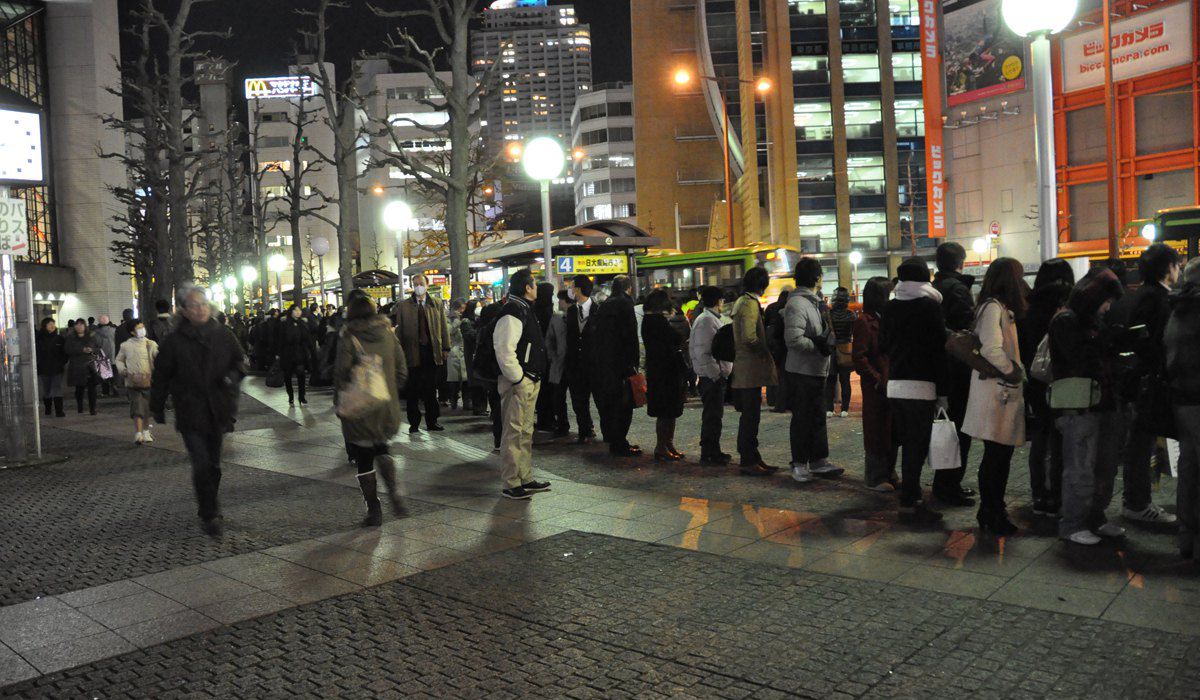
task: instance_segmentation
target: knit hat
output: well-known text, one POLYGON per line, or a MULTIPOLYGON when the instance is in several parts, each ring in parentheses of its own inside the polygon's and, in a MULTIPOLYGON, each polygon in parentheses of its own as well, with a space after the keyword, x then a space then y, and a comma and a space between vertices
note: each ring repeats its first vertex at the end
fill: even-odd
POLYGON ((898 268, 897 274, 900 281, 917 282, 930 282, 930 273, 927 264, 920 257, 911 257, 902 262, 898 268))

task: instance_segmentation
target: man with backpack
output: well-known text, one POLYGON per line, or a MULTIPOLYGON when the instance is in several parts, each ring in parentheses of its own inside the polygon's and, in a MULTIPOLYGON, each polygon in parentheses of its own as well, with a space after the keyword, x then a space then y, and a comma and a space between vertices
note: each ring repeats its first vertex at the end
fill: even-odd
POLYGON ((536 297, 536 289, 531 272, 526 268, 515 272, 510 279, 508 300, 501 311, 492 331, 492 345, 498 370, 497 387, 501 397, 502 431, 500 452, 504 485, 502 496, 515 500, 528 500, 531 493, 550 490, 550 483, 533 480, 531 461, 536 406, 541 382, 547 370, 547 352, 541 328, 533 314, 532 303, 536 297))
POLYGON ((713 349, 715 339, 720 329, 726 325, 721 315, 723 307, 723 293, 719 287, 707 286, 700 291, 702 312, 694 319, 688 344, 692 365, 698 377, 699 389, 703 407, 702 411, 701 450, 700 463, 709 466, 724 466, 732 460, 731 455, 720 450, 720 440, 727 380, 732 372, 732 358, 724 361, 715 357, 713 349))

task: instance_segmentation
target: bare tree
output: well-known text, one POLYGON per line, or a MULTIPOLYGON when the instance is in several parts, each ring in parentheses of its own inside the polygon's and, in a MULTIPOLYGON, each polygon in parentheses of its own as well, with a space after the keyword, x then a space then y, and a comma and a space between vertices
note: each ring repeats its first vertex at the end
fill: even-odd
POLYGON ((266 256, 267 249, 266 240, 266 231, 272 199, 264 195, 263 188, 264 180, 271 171, 261 166, 257 158, 262 120, 261 100, 256 96, 250 118, 253 128, 249 135, 250 144, 249 155, 251 171, 249 177, 251 188, 250 209, 251 225, 253 229, 253 248, 257 265, 257 275, 260 287, 260 302, 264 311, 270 308, 270 288, 266 256))
POLYGON ((383 131, 396 147, 378 156, 380 164, 398 168, 426 187, 438 193, 446 205, 445 225, 452 272, 452 297, 465 298, 469 289, 467 218, 469 197, 478 176, 479 161, 471 159, 472 147, 477 139, 472 127, 482 119, 487 102, 494 98, 500 63, 497 57, 481 72, 473 77, 470 70, 469 44, 470 24, 482 12, 483 0, 410 0, 420 8, 409 10, 388 10, 373 6, 373 11, 383 19, 415 20, 430 23, 439 46, 427 49, 416 36, 405 28, 389 39, 389 56, 399 63, 424 73, 443 98, 439 101, 423 100, 425 106, 447 113, 447 122, 441 126, 420 125, 410 120, 394 123, 385 119, 383 131), (419 154, 404 149, 397 129, 410 126, 434 136, 446 139, 449 145, 449 164, 444 170, 431 166, 419 154), (448 82, 438 75, 441 64, 448 64, 452 79, 448 82))

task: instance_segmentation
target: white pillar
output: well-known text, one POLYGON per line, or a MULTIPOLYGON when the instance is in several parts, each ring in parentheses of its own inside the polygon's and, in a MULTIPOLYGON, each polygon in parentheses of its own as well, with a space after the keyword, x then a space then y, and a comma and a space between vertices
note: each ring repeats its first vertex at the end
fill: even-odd
POLYGON ((1043 33, 1033 38, 1031 45, 1032 71, 1032 88, 1034 97, 1036 157, 1038 177, 1039 233, 1041 259, 1045 261, 1058 256, 1058 245, 1055 152, 1053 121, 1053 104, 1050 42, 1047 34, 1043 33))

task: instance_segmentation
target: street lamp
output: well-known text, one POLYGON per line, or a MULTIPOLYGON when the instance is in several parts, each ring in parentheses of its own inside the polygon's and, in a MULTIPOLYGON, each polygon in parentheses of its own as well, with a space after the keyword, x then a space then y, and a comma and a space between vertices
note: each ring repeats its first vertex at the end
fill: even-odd
POLYGON ((287 259, 281 254, 278 253, 271 256, 268 261, 268 266, 269 270, 275 273, 279 308, 282 313, 283 310, 283 300, 281 274, 287 267, 287 259))
POLYGON ((258 280, 258 271, 253 265, 245 264, 240 271, 240 276, 243 283, 244 297, 248 302, 252 295, 252 290, 253 284, 258 280))
POLYGON ((1044 261, 1058 256, 1058 244, 1054 134, 1053 129, 1052 78, 1049 36, 1064 29, 1076 13, 1077 0, 1002 0, 1001 10, 1004 21, 1013 32, 1021 36, 1031 38, 1032 88, 1034 97, 1035 131, 1041 254, 1044 261))
POLYGON ((860 251, 854 250, 849 253, 848 260, 852 266, 853 272, 852 270, 854 289, 854 294, 856 301, 859 297, 858 266, 863 262, 863 256, 860 251))
POLYGON ((394 200, 386 206, 383 213, 384 223, 387 228, 394 232, 397 241, 396 256, 398 271, 398 290, 397 298, 403 294, 404 288, 403 280, 404 272, 404 247, 408 231, 413 225, 413 213, 411 207, 402 200, 394 200))
POLYGON ((326 301, 324 288, 325 278, 323 264, 323 258, 330 250, 330 243, 328 239, 323 237, 313 237, 310 241, 310 249, 312 253, 318 257, 319 290, 320 294, 320 303, 323 308, 326 301))
POLYGON ((545 275, 547 280, 554 284, 554 263, 551 244, 550 197, 550 182, 562 174, 565 164, 565 153, 563 148, 555 139, 548 137, 537 137, 527 143, 522 158, 522 164, 526 173, 540 184, 543 233, 543 251, 545 275))

